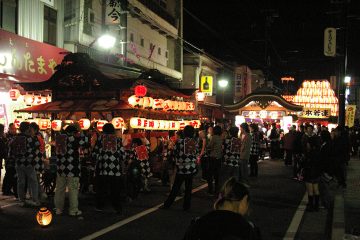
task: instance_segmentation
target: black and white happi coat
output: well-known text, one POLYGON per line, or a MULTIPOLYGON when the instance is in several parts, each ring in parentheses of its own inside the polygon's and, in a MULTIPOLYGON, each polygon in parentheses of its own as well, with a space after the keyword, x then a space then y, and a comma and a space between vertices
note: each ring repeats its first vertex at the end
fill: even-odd
POLYGON ((178 174, 186 174, 188 175, 197 173, 197 167, 196 163, 197 155, 198 150, 197 152, 198 147, 195 140, 191 138, 180 138, 182 139, 178 139, 174 147, 174 157, 176 161, 177 173, 178 174))
POLYGON ((100 176, 114 176, 119 177, 122 173, 122 163, 125 157, 125 152, 124 148, 122 144, 122 139, 117 137, 115 134, 102 134, 97 140, 96 144, 93 151, 97 164, 96 163, 97 171, 100 176))
POLYGON ((224 164, 228 166, 234 167, 238 167, 239 166, 240 156, 240 145, 241 141, 239 138, 231 137, 233 138, 229 138, 225 139, 224 144, 224 164))
POLYGON ((80 147, 86 147, 89 142, 88 137, 81 133, 82 134, 61 134, 57 135, 55 140, 57 160, 57 172, 59 176, 66 177, 80 177, 81 173, 81 167, 79 153, 80 147))
POLYGON ((253 133, 251 133, 251 139, 252 139, 250 151, 250 155, 255 155, 255 156, 259 155, 260 151, 260 146, 259 133, 257 132, 253 133))
POLYGON ((133 147, 131 151, 128 151, 130 161, 139 161, 139 164, 141 168, 141 175, 146 178, 148 178, 152 176, 151 167, 150 169, 149 158, 150 146, 148 143, 147 145, 143 145, 137 147, 133 147), (141 156, 142 154, 137 153, 137 148, 139 147, 146 148, 147 153, 144 153, 143 155, 145 156, 141 156))
POLYGON ((28 135, 23 134, 19 134, 13 138, 9 144, 10 148, 10 150, 9 155, 14 158, 16 162, 16 166, 22 166, 26 167, 30 165, 34 166, 35 170, 41 170, 42 164, 42 154, 40 151, 40 143, 37 138, 38 137, 32 137, 28 135))

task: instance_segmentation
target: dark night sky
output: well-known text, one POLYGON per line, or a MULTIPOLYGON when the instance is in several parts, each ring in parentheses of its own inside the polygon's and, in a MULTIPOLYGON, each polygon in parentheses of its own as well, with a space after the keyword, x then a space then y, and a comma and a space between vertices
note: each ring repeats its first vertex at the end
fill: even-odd
MULTIPOLYGON (((294 76, 299 84, 304 79, 327 78, 337 72, 340 58, 331 58, 323 56, 323 36, 325 27, 341 27, 342 13, 341 15, 342 5, 336 4, 330 4, 330 0, 280 0, 276 1, 266 0, 224 0, 220 1, 210 0, 184 0, 184 38, 205 51, 223 60, 236 62, 247 65, 254 69, 261 68, 265 65, 265 46, 264 42, 266 15, 272 15, 269 31, 270 39, 269 49, 270 61, 270 79, 277 81, 281 76, 288 75, 294 76), (187 10, 204 23, 202 24, 185 11, 187 10)), ((360 76, 360 0, 352 0, 349 6, 348 30, 348 72, 354 75, 360 76)), ((338 41, 337 52, 342 54, 343 50, 342 37, 344 32, 340 29, 337 34, 338 41)))

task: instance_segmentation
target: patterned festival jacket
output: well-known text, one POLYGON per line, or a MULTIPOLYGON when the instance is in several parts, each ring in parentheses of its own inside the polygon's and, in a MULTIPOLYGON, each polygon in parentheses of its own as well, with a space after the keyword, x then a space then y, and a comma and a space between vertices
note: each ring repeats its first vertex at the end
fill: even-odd
POLYGON ((65 177, 80 177, 81 173, 81 167, 79 153, 80 147, 86 147, 89 143, 88 137, 81 133, 78 134, 60 134, 56 136, 55 142, 57 161, 57 169, 58 175, 65 177))
POLYGON ((176 160, 177 172, 177 174, 193 174, 197 173, 197 164, 196 166, 197 155, 198 149, 196 141, 192 138, 180 138, 182 139, 178 139, 175 145, 174 150, 174 156, 176 160))
POLYGON ((118 137, 114 134, 102 134, 97 140, 96 144, 93 151, 94 156, 97 162, 96 166, 98 171, 99 175, 106 176, 121 176, 122 172, 122 163, 125 157, 125 152, 124 148, 122 144, 122 139, 118 137))
POLYGON ((231 137, 233 138, 229 138, 225 139, 224 144, 224 164, 230 166, 235 167, 239 167, 240 153, 241 140, 239 138, 231 137))
POLYGON ((42 155, 40 151, 40 143, 37 138, 38 137, 32 137, 28 135, 22 134, 18 134, 18 135, 11 139, 11 141, 9 144, 10 149, 9 154, 12 158, 16 159, 16 166, 25 166, 25 167, 30 165, 35 166, 36 171, 37 170, 41 170, 42 162, 42 155))

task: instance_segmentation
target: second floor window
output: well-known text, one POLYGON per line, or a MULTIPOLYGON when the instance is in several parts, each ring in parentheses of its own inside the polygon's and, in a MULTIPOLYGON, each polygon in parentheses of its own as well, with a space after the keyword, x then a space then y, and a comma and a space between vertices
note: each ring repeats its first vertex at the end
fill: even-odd
POLYGON ((57 11, 45 5, 44 6, 44 31, 43 42, 48 43, 52 45, 56 45, 57 41, 57 11))
POLYGON ((17 8, 18 4, 17 0, 0 0, 0 28, 5 29, 3 30, 9 31, 15 33, 17 32, 17 8))

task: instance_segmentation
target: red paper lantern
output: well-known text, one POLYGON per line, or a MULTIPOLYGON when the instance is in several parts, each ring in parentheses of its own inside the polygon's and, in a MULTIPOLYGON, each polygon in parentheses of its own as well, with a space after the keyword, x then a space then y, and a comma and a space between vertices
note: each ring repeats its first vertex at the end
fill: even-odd
POLYGON ((15 101, 16 100, 17 100, 20 95, 21 95, 19 90, 17 89, 10 89, 9 94, 11 99, 15 101))
POLYGON ((146 96, 147 90, 146 86, 142 85, 138 85, 134 88, 135 91, 135 95, 138 97, 142 97, 146 96))

